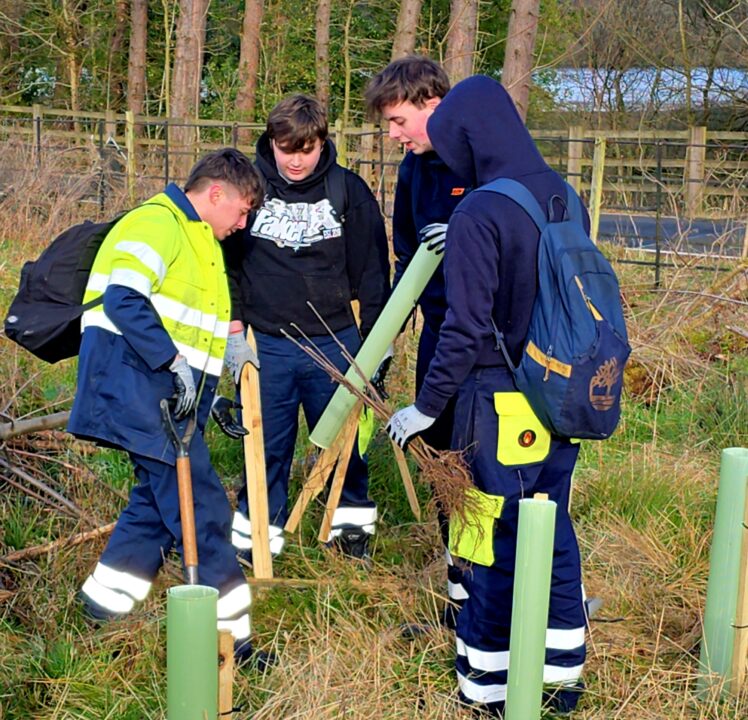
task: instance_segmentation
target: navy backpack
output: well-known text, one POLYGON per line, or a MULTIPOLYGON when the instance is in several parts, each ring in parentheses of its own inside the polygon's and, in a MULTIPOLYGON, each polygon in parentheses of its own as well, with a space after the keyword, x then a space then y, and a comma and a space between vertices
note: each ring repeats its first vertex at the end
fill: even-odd
POLYGON ((552 432, 560 437, 586 439, 605 439, 612 434, 619 421, 624 366, 630 353, 617 278, 610 264, 590 239, 583 226, 581 202, 577 194, 567 183, 567 201, 555 196, 548 203, 548 217, 530 191, 522 184, 512 179, 500 178, 476 189, 502 194, 514 201, 528 214, 540 231, 537 266, 538 288, 521 359, 516 366, 512 363, 501 333, 497 331, 498 344, 514 377, 518 390, 523 393, 541 422, 552 432), (555 216, 554 205, 566 206, 560 219, 555 216))

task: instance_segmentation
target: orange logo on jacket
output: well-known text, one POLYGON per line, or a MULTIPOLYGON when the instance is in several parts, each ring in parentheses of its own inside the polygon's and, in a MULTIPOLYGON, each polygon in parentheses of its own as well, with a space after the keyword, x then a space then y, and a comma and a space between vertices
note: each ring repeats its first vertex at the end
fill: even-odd
POLYGON ((451 195, 454 196, 462 196, 465 192, 465 188, 463 187, 453 187, 451 191, 451 195))

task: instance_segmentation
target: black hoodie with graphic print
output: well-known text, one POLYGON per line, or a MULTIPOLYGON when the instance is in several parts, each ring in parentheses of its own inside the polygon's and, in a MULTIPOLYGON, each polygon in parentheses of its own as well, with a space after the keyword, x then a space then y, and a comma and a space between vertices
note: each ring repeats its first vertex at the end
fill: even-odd
POLYGON ((355 298, 360 302, 360 328, 364 336, 369 332, 389 296, 389 265, 386 232, 377 202, 364 180, 351 171, 343 170, 346 202, 344 224, 338 217, 328 195, 331 182, 330 171, 336 163, 336 151, 331 139, 326 140, 318 165, 310 176, 298 182, 288 182, 277 170, 269 138, 266 133, 258 139, 256 165, 267 181, 267 193, 261 208, 249 217, 245 230, 235 233, 223 243, 233 302, 232 317, 243 321, 262 333, 279 336, 283 330, 296 337, 301 334, 291 323, 310 336, 327 334, 325 328, 308 306, 309 301, 334 332, 355 324, 350 303, 355 298))

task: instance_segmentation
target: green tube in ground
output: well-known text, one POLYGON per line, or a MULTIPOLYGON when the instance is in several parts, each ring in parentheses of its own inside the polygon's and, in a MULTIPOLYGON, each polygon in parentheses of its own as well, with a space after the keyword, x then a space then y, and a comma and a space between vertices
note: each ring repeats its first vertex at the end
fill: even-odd
POLYGON ((199 585, 185 585, 169 588, 167 596, 167 720, 217 720, 218 674, 217 649, 218 645, 217 620, 217 609, 218 589, 199 585))
POLYGON ((704 621, 704 632, 701 645, 697 691, 701 694, 713 683, 723 683, 725 691, 732 674, 732 665, 736 628, 742 547, 745 531, 743 527, 748 479, 748 448, 724 448, 722 454, 713 537, 710 555, 710 564, 704 621))
MULTIPOLYGON (((367 378, 371 377, 382 360, 390 344, 394 341, 408 316, 413 309, 424 288, 443 258, 443 254, 437 254, 421 244, 355 358, 356 364, 367 378)), ((328 404, 310 436, 312 442, 321 448, 329 448, 337 436, 356 402, 356 398, 344 386, 339 386, 328 404)), ((355 387, 364 388, 364 381, 354 368, 349 368, 345 376, 355 387)))
POLYGON ((556 512, 556 503, 548 500, 526 499, 520 501, 516 563, 513 593, 506 709, 505 720, 538 720, 541 710, 546 632, 547 628, 556 512))

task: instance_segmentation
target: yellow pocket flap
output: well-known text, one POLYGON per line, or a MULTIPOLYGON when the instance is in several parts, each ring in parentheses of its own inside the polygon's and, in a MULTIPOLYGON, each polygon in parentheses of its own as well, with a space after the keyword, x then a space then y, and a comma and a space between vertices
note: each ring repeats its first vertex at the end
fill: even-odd
POLYGON ((498 392, 494 393, 495 410, 498 415, 534 415, 532 408, 524 395, 515 391, 510 392, 498 392))
POLYGON ((467 488, 466 495, 467 515, 471 517, 475 516, 479 516, 495 518, 500 518, 504 502, 504 497, 488 494, 474 487, 467 488))

